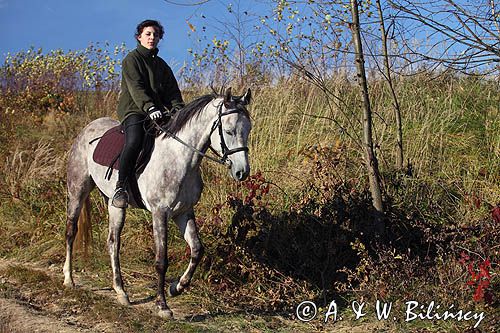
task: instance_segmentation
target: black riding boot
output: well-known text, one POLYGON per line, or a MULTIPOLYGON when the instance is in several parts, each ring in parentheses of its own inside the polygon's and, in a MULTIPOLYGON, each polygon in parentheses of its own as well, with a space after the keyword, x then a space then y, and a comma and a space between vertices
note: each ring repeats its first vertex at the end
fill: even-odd
POLYGON ((144 115, 136 114, 132 114, 125 119, 123 126, 125 133, 125 143, 120 158, 120 165, 118 177, 118 181, 116 185, 116 189, 112 201, 112 205, 118 208, 127 208, 129 199, 129 196, 127 192, 127 180, 134 171, 136 161, 142 147, 143 138, 145 133, 143 127, 144 115))
POLYGON ((127 208, 128 206, 129 197, 126 188, 126 182, 121 181, 117 181, 116 187, 112 200, 112 204, 114 207, 121 208, 127 208))

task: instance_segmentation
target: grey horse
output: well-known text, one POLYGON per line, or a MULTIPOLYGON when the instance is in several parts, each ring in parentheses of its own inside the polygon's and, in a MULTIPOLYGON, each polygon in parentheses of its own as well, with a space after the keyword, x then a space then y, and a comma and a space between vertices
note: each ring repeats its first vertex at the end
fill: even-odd
MULTIPOLYGON (((209 146, 221 156, 220 162, 229 166, 231 177, 238 181, 246 179, 250 172, 247 143, 251 127, 250 117, 246 107, 250 103, 251 95, 249 88, 243 96, 233 96, 229 88, 224 96, 213 94, 200 97, 175 114, 163 130, 163 134, 156 137, 150 159, 147 165, 136 178, 144 206, 152 213, 153 233, 155 245, 155 265, 158 276, 157 302, 160 317, 169 317, 173 315, 167 304, 165 296, 165 274, 168 266, 167 249, 167 221, 173 219, 190 248, 191 256, 189 264, 183 275, 170 285, 169 293, 172 297, 181 294, 190 283, 196 268, 203 254, 203 247, 200 241, 195 221, 194 206, 199 200, 204 186, 200 173, 200 164, 209 146)), ((113 275, 113 287, 121 304, 131 305, 124 287, 120 267, 119 253, 120 249, 120 235, 125 219, 125 209, 113 207, 108 199, 112 196, 118 173, 114 172, 110 180, 105 179, 107 167, 94 163, 92 156, 98 140, 93 139, 100 137, 109 129, 119 124, 111 118, 100 118, 87 125, 77 137, 69 152, 67 170, 67 188, 68 192, 66 242, 66 258, 63 270, 65 286, 73 287, 72 264, 73 245, 78 229, 78 220, 83 206, 89 202, 88 197, 93 188, 98 187, 108 203, 109 225, 108 247, 113 275)), ((132 199, 131 206, 138 206, 132 199)))

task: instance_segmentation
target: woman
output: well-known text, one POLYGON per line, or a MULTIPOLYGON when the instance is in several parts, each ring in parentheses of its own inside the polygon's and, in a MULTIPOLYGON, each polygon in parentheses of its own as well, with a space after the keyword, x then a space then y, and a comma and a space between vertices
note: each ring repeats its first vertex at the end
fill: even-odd
POLYGON ((164 29, 158 21, 152 20, 146 20, 138 24, 135 35, 138 42, 137 48, 129 53, 122 62, 122 80, 117 113, 125 132, 125 144, 120 159, 119 175, 114 195, 112 199, 112 205, 119 208, 126 208, 128 204, 127 184, 130 177, 135 170, 136 161, 141 149, 145 134, 143 122, 148 118, 155 120, 162 118, 164 111, 172 113, 183 107, 184 103, 177 82, 171 69, 164 60, 157 56, 158 52, 157 46, 164 33, 164 29))

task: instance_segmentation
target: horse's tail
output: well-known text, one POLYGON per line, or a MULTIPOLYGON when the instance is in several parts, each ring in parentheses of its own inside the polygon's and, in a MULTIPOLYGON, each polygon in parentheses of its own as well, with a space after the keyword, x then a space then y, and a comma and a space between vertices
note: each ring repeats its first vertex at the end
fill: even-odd
POLYGON ((88 257, 88 251, 89 247, 92 243, 92 234, 91 215, 91 211, 90 194, 84 201, 78 221, 78 225, 76 239, 76 248, 83 250, 83 255, 85 259, 88 257))

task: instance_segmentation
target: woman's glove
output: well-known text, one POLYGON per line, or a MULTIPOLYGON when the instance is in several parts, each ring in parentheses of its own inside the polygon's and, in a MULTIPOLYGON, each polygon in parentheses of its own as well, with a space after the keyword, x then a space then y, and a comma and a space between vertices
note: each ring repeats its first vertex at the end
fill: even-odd
POLYGON ((162 112, 154 106, 153 106, 148 109, 148 114, 149 116, 152 120, 156 120, 162 118, 162 112))

